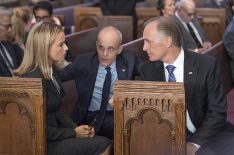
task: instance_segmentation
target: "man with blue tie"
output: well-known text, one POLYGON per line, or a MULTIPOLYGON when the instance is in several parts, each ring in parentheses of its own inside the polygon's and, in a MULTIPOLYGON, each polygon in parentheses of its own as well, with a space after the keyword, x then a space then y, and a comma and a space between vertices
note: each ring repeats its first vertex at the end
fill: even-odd
POLYGON ((69 65, 62 71, 61 76, 63 81, 66 81, 74 79, 75 81, 78 94, 78 100, 76 106, 74 110, 73 117, 74 121, 79 124, 91 124, 94 126, 96 134, 108 137, 108 138, 113 139, 114 130, 113 113, 113 108, 109 101, 113 94, 113 88, 115 80, 129 80, 133 79, 138 73, 138 60, 134 53, 124 50, 122 46, 122 35, 120 31, 114 27, 108 26, 101 29, 99 33, 97 38, 96 45, 97 51, 95 52, 88 53, 78 57, 74 63, 69 65))
MULTIPOLYGON (((185 97, 187 105, 186 115, 187 141, 186 147, 187 149, 187 155, 202 154, 210 154, 202 152, 207 147, 214 147, 214 150, 217 150, 210 139, 214 137, 219 137, 218 142, 221 138, 224 130, 229 125, 226 121, 226 98, 224 94, 223 87, 220 77, 220 73, 215 58, 190 51, 181 48, 181 40, 179 31, 172 18, 168 17, 156 17, 158 18, 153 18, 146 22, 143 34, 144 44, 143 50, 147 52, 150 61, 143 64, 140 68, 140 75, 142 80, 151 81, 183 82, 185 87, 185 97)), ((227 144, 226 142, 234 143, 234 136, 231 136, 223 141, 227 144)), ((229 152, 233 153, 233 149, 229 144, 225 146, 224 143, 218 143, 220 147, 225 147, 229 145, 229 152)), ((234 133, 232 129, 231 135, 234 133)))

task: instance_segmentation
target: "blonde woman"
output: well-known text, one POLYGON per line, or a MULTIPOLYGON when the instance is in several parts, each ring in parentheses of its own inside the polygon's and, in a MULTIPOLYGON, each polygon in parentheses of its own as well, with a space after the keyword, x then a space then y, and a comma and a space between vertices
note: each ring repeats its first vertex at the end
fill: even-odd
POLYGON ((45 83, 44 88, 46 92, 47 120, 47 149, 48 155, 90 155, 109 154, 109 148, 110 142, 107 138, 95 136, 95 132, 93 128, 87 125, 77 126, 70 118, 65 116, 62 112, 59 111, 62 99, 65 94, 60 79, 53 66, 54 63, 63 61, 68 48, 65 43, 65 35, 61 26, 55 24, 50 22, 39 22, 33 26, 29 33, 28 38, 26 43, 25 54, 21 66, 17 69, 15 73, 20 76, 27 77, 43 78, 45 83))
POLYGON ((31 24, 32 16, 30 11, 29 8, 24 7, 26 8, 21 7, 23 8, 14 8, 13 11, 13 16, 11 18, 12 26, 11 37, 11 41, 16 44, 24 50, 25 48, 26 35, 29 31, 31 27, 31 24))

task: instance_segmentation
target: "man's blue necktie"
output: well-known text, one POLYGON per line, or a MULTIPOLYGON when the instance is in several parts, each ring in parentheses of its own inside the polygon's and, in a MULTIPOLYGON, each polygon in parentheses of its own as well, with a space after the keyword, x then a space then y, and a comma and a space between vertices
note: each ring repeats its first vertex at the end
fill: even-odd
POLYGON ((168 78, 168 82, 176 82, 176 80, 173 72, 175 68, 175 66, 171 65, 167 65, 166 67, 168 71, 169 75, 168 78))

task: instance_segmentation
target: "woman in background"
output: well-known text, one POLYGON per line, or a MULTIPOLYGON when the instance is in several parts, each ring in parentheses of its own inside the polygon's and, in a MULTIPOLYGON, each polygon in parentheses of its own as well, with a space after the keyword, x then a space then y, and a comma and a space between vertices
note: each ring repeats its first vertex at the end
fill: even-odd
POLYGON ((175 4, 175 0, 158 0, 157 4, 157 8, 160 12, 160 15, 163 16, 173 16, 175 14, 176 8, 175 4))
POLYGON ((11 18, 12 26, 11 37, 11 41, 16 44, 24 50, 25 49, 25 45, 27 34, 29 31, 31 27, 32 14, 31 13, 29 9, 30 8, 25 8, 21 7, 23 8, 14 8, 13 11, 13 16, 11 18))
POLYGON ((93 127, 86 125, 77 126, 72 120, 59 110, 62 102, 62 99, 65 94, 64 90, 61 83, 60 79, 54 67, 54 63, 63 61, 67 50, 68 49, 65 43, 65 35, 62 26, 57 25, 51 22, 39 22, 33 26, 29 33, 28 38, 26 44, 25 52, 22 64, 15 72, 17 75, 25 77, 42 78, 44 81, 44 89, 46 92, 46 108, 47 130, 47 151, 48 155, 97 155, 101 154, 104 155, 109 154, 109 148, 110 144, 110 140, 104 137, 95 136, 95 132, 93 127))

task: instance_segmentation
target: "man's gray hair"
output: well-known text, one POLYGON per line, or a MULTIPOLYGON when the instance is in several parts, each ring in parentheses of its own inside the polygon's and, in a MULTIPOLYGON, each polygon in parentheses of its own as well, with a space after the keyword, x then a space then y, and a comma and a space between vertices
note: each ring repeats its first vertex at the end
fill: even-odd
POLYGON ((12 10, 2 6, 0 6, 0 21, 1 23, 2 19, 3 16, 7 16, 11 17, 13 14, 12 10))

